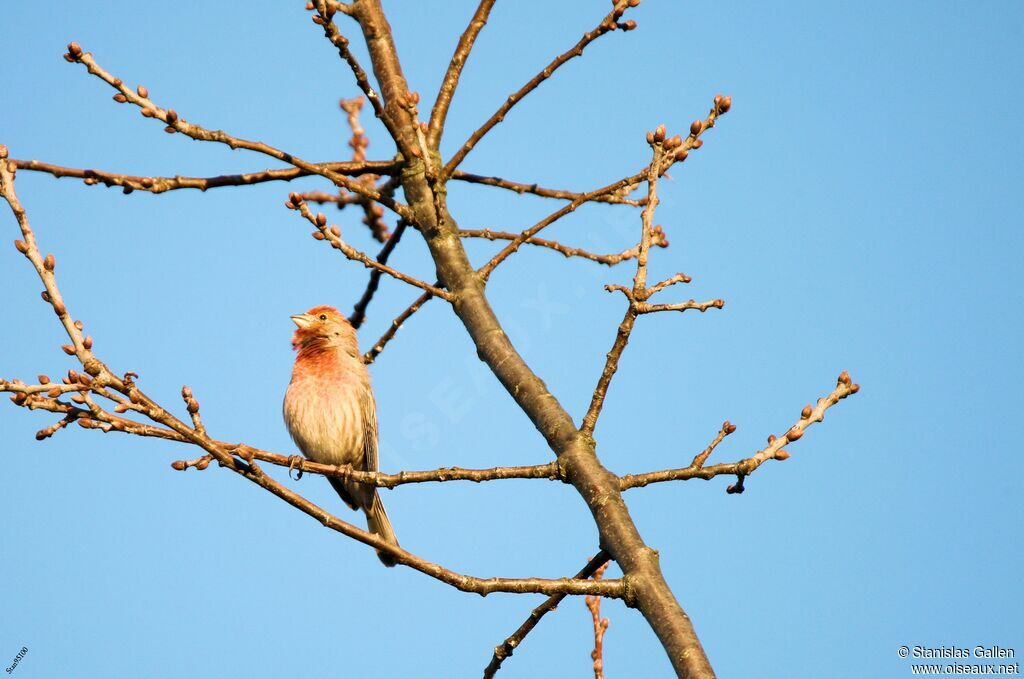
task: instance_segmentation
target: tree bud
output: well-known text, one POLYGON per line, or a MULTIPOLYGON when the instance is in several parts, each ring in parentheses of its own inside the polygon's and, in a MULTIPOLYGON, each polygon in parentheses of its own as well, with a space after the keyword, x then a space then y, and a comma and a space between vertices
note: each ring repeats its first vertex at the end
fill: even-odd
POLYGON ((703 124, 701 120, 696 120, 691 123, 690 130, 690 134, 695 137, 701 133, 703 129, 703 124))
POLYGON ((149 94, 148 90, 145 86, 140 84, 137 88, 137 92, 139 97, 144 98, 148 98, 149 94))
POLYGON ((802 409, 801 414, 802 419, 806 419, 810 417, 812 413, 812 406, 808 404, 802 409))

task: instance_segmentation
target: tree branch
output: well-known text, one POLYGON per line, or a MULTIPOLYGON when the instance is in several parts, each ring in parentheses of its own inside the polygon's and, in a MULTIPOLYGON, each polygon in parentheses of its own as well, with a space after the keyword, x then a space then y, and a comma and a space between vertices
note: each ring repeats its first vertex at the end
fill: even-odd
MULTIPOLYGON (((358 331, 366 317, 366 311, 376 292, 383 272, 378 269, 372 269, 367 286, 361 298, 356 302, 353 312, 349 318, 350 324, 358 331)), ((391 253, 397 245, 406 229, 407 223, 404 219, 400 219, 394 231, 383 246, 376 259, 379 264, 385 265, 391 253)))
POLYGON ((628 31, 635 27, 635 22, 618 23, 626 8, 638 5, 640 0, 618 0, 609 14, 604 17, 597 27, 588 32, 571 48, 557 57, 518 90, 512 94, 484 124, 474 132, 443 168, 442 179, 450 177, 466 156, 487 133, 503 120, 509 111, 520 101, 554 73, 560 67, 574 57, 582 55, 584 49, 592 42, 606 33, 619 28, 628 31))
POLYGON ((429 148, 436 150, 442 137, 448 111, 459 82, 459 78, 477 37, 486 24, 495 0, 481 0, 469 24, 459 39, 455 51, 444 76, 430 116, 427 138, 429 148))
MULTIPOLYGON (((603 639, 610 622, 608 618, 601 618, 601 596, 586 596, 585 603, 591 614, 594 632, 594 649, 591 654, 595 679, 604 679, 603 652, 603 639)), ((593 579, 601 580, 608 565, 607 563, 594 573, 593 579)))
MULTIPOLYGON (((485 282, 495 268, 517 251, 522 244, 558 220, 574 211, 581 205, 607 195, 626 195, 648 176, 650 165, 639 172, 614 183, 579 196, 563 207, 524 231, 478 270, 485 282)), ((672 138, 672 153, 668 153, 663 156, 662 164, 658 169, 658 177, 668 171, 675 163, 685 161, 691 151, 699 148, 704 144, 700 138, 702 134, 715 125, 719 116, 728 111, 731 105, 731 98, 716 96, 714 105, 705 119, 695 121, 691 124, 689 137, 681 140, 678 136, 672 138)))
POLYGON ((369 364, 373 363, 386 346, 395 336, 406 320, 414 314, 427 302, 435 296, 429 290, 421 295, 392 321, 387 330, 374 344, 372 348, 365 353, 363 357, 364 363, 369 364))
POLYGON ((313 214, 309 209, 308 204, 301 200, 299 194, 293 193, 286 205, 295 209, 317 229, 313 234, 314 239, 327 241, 336 249, 340 250, 348 259, 362 263, 366 267, 387 274, 396 279, 429 292, 433 296, 440 297, 450 302, 454 299, 449 292, 410 276, 370 258, 364 253, 353 248, 342 240, 340 228, 335 225, 328 226, 326 216, 322 213, 313 214))
MULTIPOLYGON (((299 168, 271 169, 249 173, 206 177, 164 176, 138 176, 115 173, 101 170, 72 168, 33 160, 23 160, 11 159, 18 169, 50 174, 57 178, 68 177, 84 179, 86 184, 102 184, 108 187, 122 187, 126 193, 136 190, 157 194, 180 189, 197 189, 201 191, 228 186, 241 186, 273 181, 288 181, 316 174, 299 168)), ((369 174, 390 174, 396 170, 395 161, 364 161, 359 163, 343 162, 315 163, 324 170, 355 176, 369 174)))
MULTIPOLYGON (((539 606, 533 609, 524 623, 511 635, 495 648, 490 662, 483 672, 484 679, 491 679, 500 668, 504 660, 513 655, 514 651, 536 626, 544 615, 556 609, 559 603, 565 598, 565 594, 554 594, 539 606)), ((608 563, 612 556, 602 549, 591 559, 585 567, 574 576, 576 580, 589 578, 608 563)))
MULTIPOLYGON (((567 412, 515 350, 485 296, 483 276, 472 267, 457 233, 458 227, 447 208, 444 192, 434 190, 438 183, 430 181, 420 165, 410 160, 403 176, 403 190, 420 232, 424 235, 437 269, 439 282, 454 296, 452 307, 473 340, 477 353, 540 432, 556 455, 569 480, 590 508, 600 534, 601 546, 611 554, 623 570, 627 605, 638 607, 659 638, 676 672, 685 677, 714 677, 710 666, 690 621, 671 592, 658 564, 656 552, 644 543, 618 490, 618 479, 599 463, 594 440, 580 433, 567 412)), ((389 102, 388 92, 408 92, 392 37, 379 0, 359 0, 354 9, 366 37, 375 73, 389 102)), ((401 133, 406 139, 415 137, 416 120, 407 114, 401 133)), ((523 240, 536 234, 524 233, 523 240)))
MULTIPOLYGON (((575 200, 585 195, 581 193, 541 187, 535 183, 530 184, 515 182, 494 176, 486 176, 468 173, 456 169, 451 179, 495 187, 513 191, 521 195, 527 193, 542 197, 558 199, 575 200)), ((591 202, 640 206, 644 205, 644 200, 635 200, 626 198, 624 192, 620 191, 615 194, 600 195, 591 199, 591 202)))
MULTIPOLYGON (((523 243, 550 249, 560 253, 566 257, 578 257, 609 266, 633 259, 637 256, 639 246, 614 254, 597 254, 578 248, 567 246, 557 241, 535 238, 529 238, 523 243)), ((470 230, 464 229, 459 231, 459 236, 463 238, 481 238, 489 240, 515 240, 519 239, 519 234, 509 232, 493 231, 489 229, 477 230, 470 230)), ((669 243, 661 227, 657 227, 652 239, 652 245, 663 248, 668 247, 669 243)))
MULTIPOLYGON (((188 387, 183 388, 182 395, 194 426, 189 427, 139 390, 134 383, 132 372, 119 379, 91 352, 92 338, 83 338, 78 323, 71 320, 53 274, 56 264, 53 255, 41 256, 34 233, 14 191, 14 165, 6 162, 7 148, 0 145, 0 194, 12 209, 24 239, 16 241, 16 247, 32 264, 46 288, 50 302, 74 345, 65 345, 65 352, 78 358, 87 374, 69 373, 68 387, 74 386, 77 400, 88 407, 79 408, 57 401, 55 405, 69 409, 82 426, 110 431, 116 428, 109 422, 96 422, 83 413, 102 416, 102 411, 88 396, 92 392, 115 400, 119 406, 139 412, 167 430, 205 450, 210 456, 193 461, 193 467, 205 467, 211 458, 319 521, 327 527, 388 554, 397 562, 419 571, 463 591, 485 595, 496 592, 554 594, 561 593, 623 597, 626 588, 621 580, 599 582, 566 578, 552 580, 539 578, 480 578, 456 573, 385 541, 377 535, 357 528, 283 486, 264 473, 246 447, 225 445, 209 438, 198 417, 199 405, 188 387), (125 399, 111 393, 108 387, 124 395, 125 399)), ((31 408, 32 395, 15 394, 15 403, 31 408)), ((60 394, 72 390, 51 386, 60 394)))
POLYGON ((723 426, 723 430, 709 449, 696 457, 689 467, 622 476, 619 482, 621 490, 643 487, 652 483, 698 478, 708 480, 717 476, 735 474, 739 480, 736 486, 730 486, 727 490, 731 493, 743 492, 743 480, 768 459, 785 460, 791 456, 784 446, 799 439, 811 424, 823 421, 825 411, 849 395, 856 394, 860 388, 858 384, 853 383, 848 373, 844 371, 839 377, 836 388, 827 396, 819 398, 815 406, 808 405, 802 410, 800 419, 781 437, 769 436, 768 446, 745 459, 733 463, 703 466, 707 456, 721 438, 735 430, 727 421, 723 426))
POLYGON ((292 154, 280 150, 261 142, 251 141, 232 136, 221 130, 212 131, 181 119, 173 109, 161 109, 149 98, 147 89, 141 85, 134 91, 125 85, 121 79, 114 76, 99 66, 90 53, 85 53, 77 43, 70 43, 65 58, 70 61, 84 64, 89 72, 118 90, 115 100, 121 103, 129 102, 139 107, 143 116, 161 120, 166 124, 165 131, 170 133, 179 132, 195 140, 222 143, 233 149, 240 148, 265 154, 313 174, 324 176, 336 185, 381 203, 403 216, 409 212, 407 208, 382 195, 374 188, 365 186, 339 173, 306 161, 292 154))

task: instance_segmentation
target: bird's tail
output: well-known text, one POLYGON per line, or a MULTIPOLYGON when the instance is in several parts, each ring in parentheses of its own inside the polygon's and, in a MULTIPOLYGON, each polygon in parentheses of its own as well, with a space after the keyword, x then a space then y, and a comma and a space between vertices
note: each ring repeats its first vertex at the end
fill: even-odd
MULTIPOLYGON (((378 535, 387 542, 395 546, 399 545, 389 518, 379 495, 375 490, 371 505, 366 511, 368 530, 378 535)), ((385 566, 392 567, 396 565, 394 557, 382 551, 377 551, 378 558, 385 566)))

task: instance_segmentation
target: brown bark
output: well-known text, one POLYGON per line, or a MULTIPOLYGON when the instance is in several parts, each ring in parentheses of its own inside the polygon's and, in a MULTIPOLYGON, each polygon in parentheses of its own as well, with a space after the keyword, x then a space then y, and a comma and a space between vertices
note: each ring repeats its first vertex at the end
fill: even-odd
POLYGON ((489 304, 481 277, 475 272, 462 245, 457 225, 447 209, 443 187, 429 182, 424 161, 405 152, 416 147, 415 122, 408 109, 395 104, 409 89, 379 0, 357 0, 354 13, 366 38, 374 71, 384 96, 386 113, 400 123, 398 145, 408 160, 403 175, 404 196, 427 243, 437 269, 438 281, 453 295, 452 306, 470 335, 480 356, 544 437, 565 470, 566 478, 582 496, 597 523, 602 548, 610 553, 624 573, 627 604, 639 609, 660 639, 677 674, 682 677, 714 677, 714 673, 699 642, 690 619, 677 602, 661 572, 657 552, 643 542, 619 490, 619 478, 604 468, 597 456, 595 440, 579 432, 571 417, 516 351, 489 304))

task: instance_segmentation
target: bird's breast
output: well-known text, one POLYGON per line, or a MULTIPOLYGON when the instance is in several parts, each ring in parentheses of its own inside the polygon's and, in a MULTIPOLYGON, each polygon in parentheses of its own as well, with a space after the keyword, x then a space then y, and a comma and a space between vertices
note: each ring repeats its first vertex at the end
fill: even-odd
POLYGON ((332 379, 313 375, 294 375, 284 400, 284 418, 292 438, 306 457, 314 461, 329 464, 350 464, 357 468, 365 466, 363 401, 366 397, 367 386, 355 380, 332 379))

